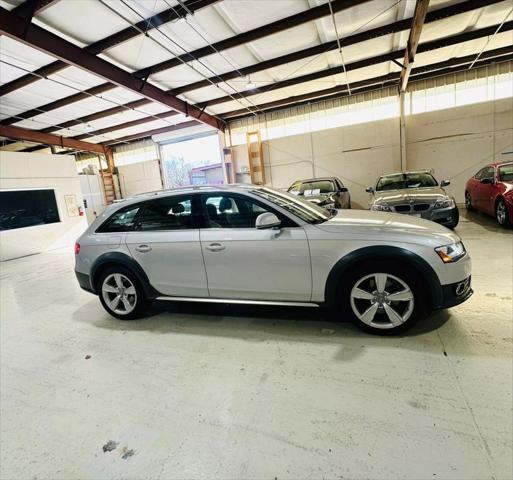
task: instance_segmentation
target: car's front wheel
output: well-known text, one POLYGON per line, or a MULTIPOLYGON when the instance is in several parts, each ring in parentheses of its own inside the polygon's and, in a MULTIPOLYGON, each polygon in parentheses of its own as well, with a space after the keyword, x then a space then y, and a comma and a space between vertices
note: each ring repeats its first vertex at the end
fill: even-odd
POLYGON ((102 304, 109 314, 119 319, 128 320, 140 317, 147 307, 149 303, 137 278, 130 270, 121 266, 108 268, 100 277, 99 282, 99 296, 102 304))
POLYGON ((472 204, 472 201, 470 193, 468 191, 466 192, 465 193, 465 206, 467 211, 475 211, 475 209, 472 204))
POLYGON ((504 199, 500 198, 497 202, 495 211, 496 215, 496 219, 499 224, 503 226, 509 226, 510 223, 509 220, 507 207, 505 202, 504 199))
POLYGON ((374 334, 385 335, 397 334, 411 327, 425 312, 425 296, 422 287, 410 269, 403 268, 402 266, 380 261, 355 269, 358 272, 352 275, 350 281, 346 283, 345 297, 349 304, 350 313, 357 326, 366 331, 374 334))

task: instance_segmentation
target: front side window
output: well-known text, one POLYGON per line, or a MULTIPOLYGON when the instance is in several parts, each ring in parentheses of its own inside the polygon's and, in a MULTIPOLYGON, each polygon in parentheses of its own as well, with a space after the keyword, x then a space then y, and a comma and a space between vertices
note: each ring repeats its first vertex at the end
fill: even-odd
POLYGON ((142 231, 159 231, 188 229, 195 228, 192 210, 192 197, 188 195, 186 196, 174 196, 157 199, 146 203, 142 211, 137 223, 136 229, 142 231))
POLYGON ((0 230, 8 230, 60 222, 55 193, 53 189, 42 189, 38 190, 22 190, 0 191, 0 230))
POLYGON ((264 187, 251 190, 251 193, 267 200, 295 215, 304 221, 312 224, 324 222, 333 216, 333 213, 312 203, 307 201, 300 197, 268 188, 264 187))
POLYGON ((381 177, 378 182, 376 187, 376 191, 380 191, 404 189, 414 188, 433 187, 438 186, 437 182, 431 174, 423 172, 417 173, 400 173, 381 177))
POLYGON ((132 230, 134 226, 135 220, 140 208, 140 204, 136 205, 133 205, 119 210, 109 217, 97 230, 98 234, 99 233, 126 232, 132 230))
POLYGON ((217 194, 207 195, 203 197, 205 217, 205 228, 255 228, 256 219, 260 214, 271 211, 262 205, 247 198, 235 195, 215 193, 217 194))
POLYGON ((503 165, 499 167, 499 179, 502 181, 513 181, 513 163, 511 164, 503 165))

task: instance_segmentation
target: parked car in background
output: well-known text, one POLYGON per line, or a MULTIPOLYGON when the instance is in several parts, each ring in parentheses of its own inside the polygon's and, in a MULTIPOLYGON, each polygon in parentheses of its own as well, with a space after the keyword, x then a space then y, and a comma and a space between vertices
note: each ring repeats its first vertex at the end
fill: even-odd
POLYGON ((228 185, 184 188, 136 197, 109 206, 89 227, 75 244, 76 276, 81 287, 99 296, 104 307, 114 318, 127 319, 141 316, 151 300, 260 304, 289 306, 330 307, 334 319, 352 318, 362 329, 374 333, 388 334, 402 332, 429 311, 461 304, 471 296, 471 261, 459 236, 437 224, 418 219, 361 210, 326 210, 306 201, 301 197, 259 186, 228 185))
POLYGON ((456 227, 459 221, 459 212, 454 198, 447 194, 443 187, 451 184, 446 179, 439 184, 430 172, 423 171, 416 172, 405 172, 386 175, 379 178, 375 186, 367 188, 366 191, 371 194, 370 209, 376 211, 392 212, 411 215, 433 221, 452 229, 456 227))
POLYGON ((287 191, 292 194, 301 196, 308 201, 324 208, 351 209, 351 203, 349 191, 338 177, 324 177, 322 178, 308 179, 296 181, 289 187, 287 191))
POLYGON ((506 163, 496 163, 488 165, 480 170, 471 178, 467 182, 465 190, 465 203, 468 211, 479 210, 489 215, 495 216, 497 222, 501 225, 507 226, 513 224, 513 162, 506 163))

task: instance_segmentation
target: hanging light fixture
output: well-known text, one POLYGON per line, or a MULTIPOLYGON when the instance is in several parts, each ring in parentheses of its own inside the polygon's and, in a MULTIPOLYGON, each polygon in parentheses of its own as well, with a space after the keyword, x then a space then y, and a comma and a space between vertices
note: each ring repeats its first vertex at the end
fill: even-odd
POLYGON ((251 81, 250 75, 248 75, 248 81, 245 87, 247 91, 248 90, 251 90, 256 88, 257 87, 255 83, 251 81))

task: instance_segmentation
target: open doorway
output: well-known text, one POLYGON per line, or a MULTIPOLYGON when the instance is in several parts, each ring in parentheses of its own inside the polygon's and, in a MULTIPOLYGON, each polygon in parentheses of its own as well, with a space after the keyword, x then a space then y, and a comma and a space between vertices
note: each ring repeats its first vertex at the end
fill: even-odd
POLYGON ((219 184, 224 183, 224 177, 218 133, 210 134, 192 137, 189 137, 160 145, 163 174, 166 188, 171 188, 192 185, 219 184))

